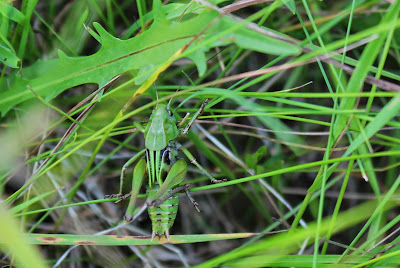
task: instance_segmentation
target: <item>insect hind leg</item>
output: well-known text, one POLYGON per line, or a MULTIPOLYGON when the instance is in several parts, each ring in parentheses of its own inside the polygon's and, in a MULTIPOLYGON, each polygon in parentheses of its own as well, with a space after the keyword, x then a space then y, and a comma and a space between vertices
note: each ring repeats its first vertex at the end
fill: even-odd
POLYGON ((123 166, 120 177, 120 183, 119 192, 116 194, 106 195, 105 198, 118 198, 118 200, 114 202, 117 203, 118 203, 128 198, 131 194, 132 193, 125 194, 124 196, 123 191, 123 186, 125 181, 126 175, 126 171, 128 167, 129 166, 144 155, 146 151, 147 150, 143 149, 127 161, 123 166))
POLYGON ((148 199, 147 202, 147 206, 152 207, 157 207, 159 206, 174 195, 181 192, 185 192, 185 193, 195 208, 198 212, 201 212, 198 204, 191 195, 189 191, 190 187, 190 184, 186 184, 175 188, 162 198, 153 200, 154 199, 148 199))
POLYGON ((199 205, 198 204, 191 195, 189 191, 190 187, 190 184, 186 184, 185 186, 185 190, 184 190, 188 198, 191 202, 197 211, 200 213, 202 211, 199 209, 199 205))

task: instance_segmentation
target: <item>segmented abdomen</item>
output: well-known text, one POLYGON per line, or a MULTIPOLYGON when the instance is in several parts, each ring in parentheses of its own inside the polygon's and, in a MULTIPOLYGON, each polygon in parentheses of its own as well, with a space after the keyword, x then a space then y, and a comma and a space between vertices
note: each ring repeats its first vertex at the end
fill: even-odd
MULTIPOLYGON (((152 222, 152 229, 155 235, 161 236, 165 234, 171 228, 175 220, 178 209, 179 199, 179 194, 175 194, 161 204, 157 207, 148 207, 148 213, 150 218, 152 222)), ((151 189, 147 188, 147 196, 152 199, 157 193, 159 189, 159 185, 155 184, 151 189)), ((168 193, 173 189, 171 189, 167 191, 167 195, 168 193)))

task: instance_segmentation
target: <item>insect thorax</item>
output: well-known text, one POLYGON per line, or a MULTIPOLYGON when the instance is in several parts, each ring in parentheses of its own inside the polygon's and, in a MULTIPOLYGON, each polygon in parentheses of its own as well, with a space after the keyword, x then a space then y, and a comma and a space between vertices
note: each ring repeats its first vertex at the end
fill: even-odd
POLYGON ((176 161, 180 159, 178 152, 180 145, 177 141, 170 141, 167 146, 163 149, 159 151, 155 151, 147 149, 146 150, 147 169, 149 177, 149 185, 154 184, 157 180, 158 184, 162 184, 164 180, 165 176, 168 172, 170 168, 176 161))

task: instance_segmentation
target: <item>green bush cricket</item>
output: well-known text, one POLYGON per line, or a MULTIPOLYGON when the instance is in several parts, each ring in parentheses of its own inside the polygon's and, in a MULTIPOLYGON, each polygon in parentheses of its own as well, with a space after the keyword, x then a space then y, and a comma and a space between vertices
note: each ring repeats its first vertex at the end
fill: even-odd
POLYGON ((122 190, 127 167, 137 160, 140 159, 134 169, 130 201, 124 218, 128 222, 132 221, 137 196, 147 174, 148 178, 147 193, 147 198, 146 202, 150 218, 152 222, 152 240, 156 235, 160 237, 163 235, 169 240, 169 230, 172 226, 176 217, 179 201, 178 196, 179 192, 185 192, 188 197, 198 211, 200 212, 198 205, 190 195, 189 190, 189 185, 180 185, 184 180, 187 170, 187 165, 185 161, 178 156, 178 151, 182 151, 190 161, 190 162, 196 166, 214 183, 222 182, 225 180, 217 180, 200 165, 189 151, 176 141, 177 137, 186 135, 197 117, 201 114, 208 102, 208 98, 201 106, 184 129, 179 129, 185 121, 188 115, 178 125, 176 119, 170 109, 170 103, 158 103, 152 113, 148 123, 145 128, 139 124, 134 125, 144 133, 145 143, 145 148, 139 152, 124 164, 121 172, 119 193, 107 197, 119 197, 121 201, 130 195, 123 195, 122 190))

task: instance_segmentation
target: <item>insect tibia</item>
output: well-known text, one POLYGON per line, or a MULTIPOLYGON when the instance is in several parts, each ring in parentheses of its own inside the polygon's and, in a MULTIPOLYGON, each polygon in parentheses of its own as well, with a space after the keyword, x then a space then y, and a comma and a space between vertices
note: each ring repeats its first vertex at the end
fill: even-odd
POLYGON ((182 135, 187 135, 191 127, 196 119, 200 116, 204 109, 210 99, 206 99, 201 105, 199 109, 192 118, 190 122, 189 122, 184 130, 183 129, 182 135))
POLYGON ((186 184, 188 185, 185 185, 185 192, 187 196, 197 211, 198 212, 200 213, 202 211, 199 209, 199 205, 198 204, 191 195, 189 191, 190 187, 190 184, 186 184))
POLYGON ((184 147, 182 146, 178 148, 183 152, 193 165, 194 165, 199 169, 201 170, 203 174, 207 176, 211 181, 213 183, 220 183, 228 181, 226 179, 220 180, 214 178, 206 169, 201 166, 190 152, 184 147))

